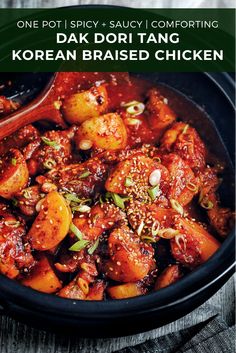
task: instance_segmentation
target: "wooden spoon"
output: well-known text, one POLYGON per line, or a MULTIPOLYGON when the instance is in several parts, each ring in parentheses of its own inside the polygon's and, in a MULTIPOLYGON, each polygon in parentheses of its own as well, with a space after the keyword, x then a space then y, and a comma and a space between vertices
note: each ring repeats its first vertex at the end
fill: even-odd
POLYGON ((48 120, 54 122, 55 124, 64 128, 67 126, 63 119, 59 109, 60 109, 60 104, 58 100, 59 97, 56 97, 56 92, 58 88, 57 82, 60 81, 60 73, 56 73, 52 78, 46 87, 40 95, 30 103, 15 112, 0 120, 0 140, 16 131, 20 128, 26 125, 39 120, 48 120))
POLYGON ((0 140, 8 136, 16 131, 20 128, 28 124, 41 120, 46 120, 51 121, 62 128, 66 128, 67 126, 66 122, 64 121, 60 111, 61 99, 78 91, 78 89, 87 89, 96 82, 100 82, 105 81, 107 82, 115 80, 123 82, 128 80, 128 73, 92 72, 60 72, 53 75, 53 76, 46 87, 39 96, 30 103, 4 118, 0 119, 0 140))

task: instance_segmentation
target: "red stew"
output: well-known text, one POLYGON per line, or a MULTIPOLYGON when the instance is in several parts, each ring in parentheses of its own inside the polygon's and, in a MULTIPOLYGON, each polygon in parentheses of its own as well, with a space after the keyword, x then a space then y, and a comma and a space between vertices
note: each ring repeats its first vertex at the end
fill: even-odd
MULTIPOLYGON (((219 239, 226 236, 232 226, 233 214, 231 210, 221 206, 217 191, 220 181, 218 173, 223 171, 219 163, 209 166, 206 146, 196 130, 191 124, 181 121, 160 89, 151 84, 131 77, 125 73, 63 73, 49 98, 69 126, 65 129, 43 123, 25 126, 0 142, 0 272, 8 277, 34 289, 68 298, 87 300, 120 299, 148 293, 170 285, 211 257, 220 245, 219 239)), ((0 112, 4 117, 19 106, 4 97, 0 97, 0 112)))

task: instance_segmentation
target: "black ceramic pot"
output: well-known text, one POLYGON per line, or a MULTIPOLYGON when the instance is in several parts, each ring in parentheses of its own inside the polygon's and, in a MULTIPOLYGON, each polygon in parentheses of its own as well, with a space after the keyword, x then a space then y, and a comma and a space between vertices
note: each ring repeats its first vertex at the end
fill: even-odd
MULTIPOLYGON (((176 283, 168 287, 147 295, 128 299, 98 302, 65 299, 41 293, 22 286, 18 283, 0 275, 0 302, 5 312, 18 320, 40 328, 72 333, 82 336, 107 336, 118 336, 131 334, 155 328, 171 322, 190 312, 209 298, 227 281, 234 271, 235 256, 234 251, 234 231, 226 239, 218 251, 203 265, 176 283)), ((211 121, 206 117, 195 121, 201 134, 227 162, 227 175, 221 192, 226 204, 230 204, 234 194, 231 179, 234 174, 231 161, 234 160, 234 125, 235 119, 234 104, 234 80, 230 75, 223 73, 214 74, 202 73, 149 73, 140 75, 145 78, 171 86, 192 100, 211 117, 211 121)), ((33 88, 36 84, 34 74, 15 74, 14 79, 23 93, 23 98, 33 98, 21 87, 27 80, 27 88, 31 82, 33 88)), ((36 78, 38 88, 44 85, 49 74, 43 74, 39 82, 36 78)), ((188 117, 183 111, 179 113, 188 121, 188 117)))

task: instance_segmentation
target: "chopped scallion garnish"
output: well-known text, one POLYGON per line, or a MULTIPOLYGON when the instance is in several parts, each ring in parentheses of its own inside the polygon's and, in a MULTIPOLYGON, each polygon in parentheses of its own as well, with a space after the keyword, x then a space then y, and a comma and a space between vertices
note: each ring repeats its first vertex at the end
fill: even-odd
POLYGON ((91 209, 89 206, 85 205, 81 204, 83 205, 77 205, 79 206, 72 207, 72 210, 73 212, 76 211, 83 213, 89 212, 91 209))
POLYGON ((79 179, 83 179, 88 177, 88 176, 92 174, 89 170, 84 171, 81 175, 80 173, 79 179))
POLYGON ((83 234, 72 222, 70 225, 70 230, 79 240, 83 240, 83 234))
POLYGON ((181 215, 183 216, 184 215, 184 211, 183 207, 179 204, 179 202, 174 199, 170 199, 170 201, 172 208, 176 211, 181 215))
POLYGON ((184 135, 186 133, 189 127, 189 126, 190 125, 186 124, 182 132, 184 135))
POLYGON ((129 187, 133 185, 133 181, 131 177, 126 177, 125 182, 124 186, 125 185, 127 187, 129 187))
POLYGON ((43 164, 43 166, 47 169, 53 169, 55 166, 56 165, 56 161, 52 159, 47 159, 43 164))
POLYGON ((26 189, 22 191, 23 197, 27 199, 29 199, 32 195, 32 191, 27 189, 26 189))
POLYGON ((149 189, 148 192, 149 195, 152 201, 154 201, 159 194, 159 185, 156 185, 156 186, 149 189))
POLYGON ((6 221, 4 222, 6 226, 15 227, 15 228, 19 227, 21 223, 18 221, 13 220, 11 221, 6 221))
POLYGON ((186 185, 187 189, 188 189, 193 192, 197 192, 198 188, 194 183, 190 182, 189 181, 186 185))
POLYGON ((91 255, 94 253, 97 248, 99 244, 99 238, 98 238, 91 247, 88 248, 88 254, 91 255))
POLYGON ((111 193, 111 196, 116 206, 117 206, 122 209, 126 208, 125 207, 125 201, 129 200, 130 199, 126 197, 124 198, 120 197, 119 195, 115 193, 111 193))
POLYGON ((151 232, 153 236, 159 235, 158 234, 160 227, 160 222, 156 220, 156 222, 155 220, 152 226, 151 232))
POLYGON ((145 109, 145 105, 141 102, 137 101, 133 100, 135 101, 132 101, 122 104, 123 107, 127 107, 126 108, 127 113, 133 116, 136 116, 142 114, 145 109))
POLYGON ((87 240, 82 240, 84 239, 80 240, 73 244, 69 249, 71 251, 79 251, 85 248, 89 243, 89 241, 87 240))
POLYGON ((144 221, 142 220, 140 224, 139 225, 138 229, 137 230, 137 234, 140 236, 142 232, 145 225, 144 221))
POLYGON ((81 203, 83 200, 79 198, 74 194, 70 193, 66 193, 65 195, 64 193, 64 197, 69 201, 75 202, 77 203, 81 203))
POLYGON ((17 162, 17 159, 16 158, 12 158, 11 160, 11 164, 14 166, 16 166, 17 162))
POLYGON ((146 236, 142 236, 141 239, 143 241, 152 242, 156 242, 156 239, 152 238, 154 237, 146 236))
POLYGON ((12 204, 13 206, 17 206, 18 204, 18 200, 15 198, 12 199, 12 204))
POLYGON ((207 198, 203 198, 203 199, 200 203, 201 207, 203 207, 203 208, 208 210, 213 208, 214 204, 209 200, 207 198))
POLYGON ((41 137, 41 138, 43 142, 47 145, 52 147, 56 150, 59 150, 61 146, 60 144, 59 144, 55 141, 53 141, 48 138, 44 136, 41 137))
POLYGON ((180 231, 170 228, 166 228, 159 230, 158 235, 158 236, 165 239, 171 239, 180 233, 178 232, 180 231))

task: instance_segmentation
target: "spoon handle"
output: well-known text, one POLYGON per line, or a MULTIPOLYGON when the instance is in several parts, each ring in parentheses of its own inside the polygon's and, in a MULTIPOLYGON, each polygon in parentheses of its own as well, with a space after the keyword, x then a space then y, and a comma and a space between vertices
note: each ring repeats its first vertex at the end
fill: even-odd
POLYGON ((48 120, 53 122, 57 125, 61 126, 63 129, 67 126, 62 118, 60 111, 52 104, 44 105, 43 104, 30 106, 26 108, 14 113, 7 117, 0 120, 0 140, 8 136, 16 131, 20 128, 26 125, 34 122, 40 120, 48 120))

